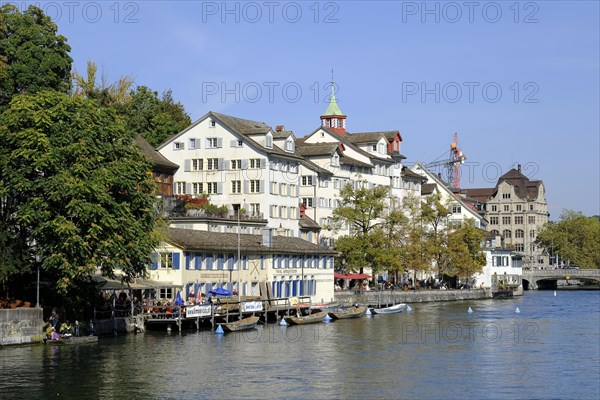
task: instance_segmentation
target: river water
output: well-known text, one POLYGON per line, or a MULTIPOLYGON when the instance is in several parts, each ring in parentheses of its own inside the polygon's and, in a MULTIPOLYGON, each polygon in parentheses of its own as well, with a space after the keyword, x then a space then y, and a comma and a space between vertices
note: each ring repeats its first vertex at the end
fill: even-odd
POLYGON ((374 316, 299 327, 263 326, 252 332, 216 335, 208 331, 176 333, 157 332, 104 339, 95 344, 68 346, 38 345, 0 348, 0 399, 240 399, 269 398, 354 399, 466 399, 508 398, 539 399, 600 399, 600 291, 558 291, 555 297, 552 291, 538 291, 513 299, 414 304, 410 313, 374 316))

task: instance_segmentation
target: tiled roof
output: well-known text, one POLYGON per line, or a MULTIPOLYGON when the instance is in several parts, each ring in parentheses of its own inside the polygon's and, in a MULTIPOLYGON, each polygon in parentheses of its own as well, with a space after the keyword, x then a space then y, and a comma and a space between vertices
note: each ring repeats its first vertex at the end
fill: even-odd
POLYGON ((294 135, 292 131, 282 131, 278 132, 276 130, 273 134, 274 139, 283 139, 289 137, 290 135, 294 135))
POLYGON ((468 189, 461 189, 461 193, 467 195, 465 196, 469 198, 478 201, 482 203, 486 203, 491 197, 493 197, 496 191, 496 188, 470 188, 468 189))
MULTIPOLYGON (((169 228, 167 241, 185 250, 211 251, 220 252, 237 252, 238 248, 238 234, 234 233, 228 233, 212 232, 188 229, 173 228, 169 228)), ((271 253, 294 254, 314 254, 331 255, 336 254, 330 250, 322 248, 312 243, 299 238, 293 237, 273 236, 272 241, 272 246, 269 248, 262 245, 262 235, 239 234, 240 248, 244 253, 271 253)))
POLYGON ((421 175, 416 173, 405 166, 403 166, 402 171, 402 176, 410 179, 419 180, 426 182, 427 180, 428 179, 421 175))
POLYGON ((336 132, 328 128, 322 127, 318 128, 327 132, 344 144, 360 154, 369 158, 370 159, 386 163, 394 163, 393 159, 380 157, 376 155, 367 152, 362 149, 350 141, 349 138, 350 135, 343 135, 336 132))
POLYGON ((304 143, 297 143, 296 148, 297 152, 302 156, 321 156, 319 155, 331 156, 339 147, 339 143, 319 143, 311 144, 302 142, 304 143))
POLYGON ((383 132, 366 132, 362 133, 349 133, 346 135, 351 142, 357 144, 371 143, 378 142, 382 138, 388 139, 383 132))
POLYGON ((135 143, 142 152, 154 165, 156 169, 161 170, 165 170, 168 172, 174 173, 180 166, 170 161, 157 151, 142 137, 138 135, 135 139, 135 143))
POLYGON ((208 113, 214 116, 222 122, 239 133, 244 135, 265 134, 272 130, 269 126, 263 122, 259 122, 255 121, 238 118, 219 113, 213 112, 208 113))
POLYGON ((373 166, 372 165, 355 159, 348 156, 342 155, 339 160, 340 164, 344 164, 348 165, 364 167, 368 168, 372 168, 373 166))
POLYGON ((304 214, 299 221, 299 226, 302 230, 302 228, 309 229, 316 229, 320 230, 321 228, 322 227, 311 218, 304 214))
POLYGON ((437 186, 435 183, 426 183, 421 185, 421 194, 424 195, 428 195, 433 194, 437 186))
POLYGON ((301 164, 310 169, 316 172, 320 175, 326 175, 331 176, 335 174, 333 172, 321 167, 315 163, 307 159, 304 159, 300 161, 301 164))

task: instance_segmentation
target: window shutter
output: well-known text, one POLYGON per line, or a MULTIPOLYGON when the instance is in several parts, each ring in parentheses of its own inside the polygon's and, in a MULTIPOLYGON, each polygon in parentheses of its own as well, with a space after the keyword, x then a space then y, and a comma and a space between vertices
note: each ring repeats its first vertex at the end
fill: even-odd
POLYGON ((156 253, 152 253, 151 256, 151 262, 150 269, 153 270, 157 270, 158 268, 158 254, 156 253))
POLYGON ((192 185, 191 183, 187 183, 186 182, 185 187, 186 194, 191 194, 192 189, 192 185))
POLYGON ((176 182, 173 182, 173 190, 172 188, 173 194, 177 194, 176 187, 177 187, 176 182))
POLYGON ((291 184, 288 184, 287 187, 287 196, 291 196, 291 184))
POLYGON ((172 253, 173 267, 175 270, 179 270, 180 268, 180 253, 178 252, 174 252, 172 253))
POLYGON ((185 259, 185 269, 188 270, 190 269, 190 258, 191 258, 193 254, 186 252, 184 253, 185 259))
POLYGON ((184 171, 187 172, 191 171, 191 161, 190 159, 186 159, 185 161, 184 159, 184 171))
POLYGON ((296 197, 299 197, 300 195, 300 185, 298 185, 300 184, 296 185, 296 197))
POLYGON ((222 138, 217 138, 217 148, 221 148, 222 146, 222 138))
POLYGON ((225 162, 224 160, 223 166, 223 170, 230 170, 230 162, 231 161, 227 160, 225 162))
POLYGON ((259 183, 259 193, 264 193, 265 191, 265 180, 260 180, 259 183))
POLYGON ((316 186, 317 184, 317 176, 312 176, 312 186, 316 186))
POLYGON ((223 190, 223 184, 219 182, 218 184, 217 182, 217 194, 222 194, 223 190))
POLYGON ((265 168, 266 164, 266 160, 264 159, 260 159, 260 168, 265 168))
POLYGON ((200 149, 201 147, 201 138, 195 138, 195 149, 200 149))
POLYGON ((246 194, 248 193, 248 183, 249 185, 248 181, 244 181, 243 188, 243 193, 246 194))
POLYGON ((248 169, 248 161, 247 159, 243 159, 241 165, 242 165, 242 169, 244 170, 248 169))
POLYGON ((194 257, 195 264, 194 266, 196 270, 197 270, 201 269, 201 265, 202 255, 199 253, 195 253, 195 259, 194 257))
POLYGON ((300 207, 296 208, 296 219, 300 219, 301 218, 300 213, 300 208, 298 208, 300 207))
POLYGON ((291 219, 291 213, 292 211, 290 207, 288 207, 287 210, 287 218, 290 219, 291 219))
POLYGON ((271 205, 269 207, 270 212, 269 210, 269 214, 270 218, 273 218, 273 211, 274 207, 275 206, 271 205))
POLYGON ((224 163, 224 159, 222 158, 218 158, 218 170, 224 170, 225 166, 224 163))
POLYGON ((230 147, 234 148, 239 146, 236 145, 238 145, 238 141, 236 140, 231 140, 230 143, 230 147))

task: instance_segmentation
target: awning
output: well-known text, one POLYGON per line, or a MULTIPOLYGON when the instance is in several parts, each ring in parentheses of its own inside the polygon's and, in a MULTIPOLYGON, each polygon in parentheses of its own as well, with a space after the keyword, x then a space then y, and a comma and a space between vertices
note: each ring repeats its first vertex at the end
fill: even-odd
POLYGON ((334 272, 334 278, 337 279, 350 279, 348 280, 357 279, 370 279, 373 277, 372 276, 365 274, 343 274, 334 272))
POLYGON ((92 276, 92 280, 98 284, 99 289, 106 290, 126 290, 130 289, 134 290, 138 290, 158 288, 172 288, 181 287, 181 285, 177 285, 170 282, 161 282, 138 278, 134 279, 134 281, 129 284, 121 282, 120 280, 116 280, 112 279, 99 275, 92 276))

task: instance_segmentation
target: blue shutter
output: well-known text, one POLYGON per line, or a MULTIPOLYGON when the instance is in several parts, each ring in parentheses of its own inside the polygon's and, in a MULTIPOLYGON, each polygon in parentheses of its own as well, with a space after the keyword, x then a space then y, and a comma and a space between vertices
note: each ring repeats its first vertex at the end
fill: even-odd
POLYGON ((176 270, 180 269, 180 253, 178 252, 173 252, 172 255, 173 264, 173 268, 176 270))
POLYGON ((194 267, 196 270, 201 269, 201 263, 202 257, 201 253, 195 253, 194 263, 194 267))
POLYGON ((207 269, 212 270, 213 268, 213 256, 214 255, 210 254, 208 256, 207 254, 206 261, 207 265, 207 269))
POLYGON ((234 266, 234 258, 233 254, 229 254, 228 259, 228 269, 233 270, 234 266))
POLYGON ((300 282, 300 295, 303 296, 304 294, 304 282, 302 279, 300 282))
POLYGON ((156 253, 152 253, 151 256, 151 262, 150 269, 153 270, 157 270, 158 268, 158 254, 156 253))
POLYGON ((223 261, 224 256, 223 254, 219 254, 217 260, 217 268, 218 270, 222 270, 223 268, 223 261))
POLYGON ((190 269, 190 260, 193 255, 193 253, 186 252, 184 253, 185 261, 185 269, 188 270, 190 269))

